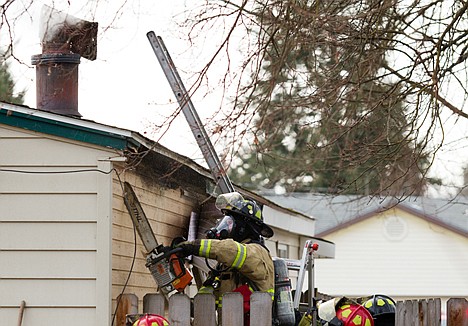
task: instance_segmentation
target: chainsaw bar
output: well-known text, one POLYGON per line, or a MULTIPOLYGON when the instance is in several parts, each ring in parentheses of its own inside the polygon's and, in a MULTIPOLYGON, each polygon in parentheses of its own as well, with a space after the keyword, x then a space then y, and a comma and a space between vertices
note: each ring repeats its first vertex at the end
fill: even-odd
POLYGON ((138 233, 148 254, 159 246, 155 236, 139 201, 131 186, 128 182, 124 182, 124 202, 129 212, 134 225, 138 233))

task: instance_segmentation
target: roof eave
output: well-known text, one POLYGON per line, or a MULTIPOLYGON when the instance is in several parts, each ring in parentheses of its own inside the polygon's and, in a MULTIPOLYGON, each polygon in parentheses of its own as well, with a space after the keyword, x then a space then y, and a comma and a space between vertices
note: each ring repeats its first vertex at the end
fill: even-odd
MULTIPOLYGON (((214 180, 209 170, 185 156, 176 153, 170 150, 158 143, 146 138, 140 134, 129 130, 110 126, 88 120, 61 115, 45 111, 30 108, 26 106, 10 104, 4 102, 0 102, 0 123, 7 125, 24 129, 97 145, 122 151, 128 148, 137 148, 141 146, 170 158, 177 162, 185 165, 201 175, 209 179, 214 180)), ((303 214, 280 206, 254 193, 235 185, 236 190, 248 195, 262 204, 267 205, 281 212, 289 215, 293 217, 313 221, 314 219, 309 216, 303 214)))
MULTIPOLYGON (((423 219, 429 222, 449 230, 464 237, 468 237, 468 232, 458 228, 446 223, 420 211, 409 206, 403 203, 399 203, 391 208, 397 208, 423 219)), ((346 222, 333 227, 327 230, 322 231, 315 236, 319 237, 324 237, 330 234, 340 230, 367 219, 378 214, 383 212, 385 210, 379 208, 357 216, 356 217, 346 221, 346 222)))

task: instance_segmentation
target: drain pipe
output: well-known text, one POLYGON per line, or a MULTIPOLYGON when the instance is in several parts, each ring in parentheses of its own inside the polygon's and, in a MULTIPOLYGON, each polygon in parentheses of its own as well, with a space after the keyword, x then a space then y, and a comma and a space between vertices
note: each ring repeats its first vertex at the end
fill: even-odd
POLYGON ((21 302, 19 312, 18 321, 17 326, 21 326, 22 325, 23 317, 24 312, 26 304, 24 300, 22 301, 21 302))

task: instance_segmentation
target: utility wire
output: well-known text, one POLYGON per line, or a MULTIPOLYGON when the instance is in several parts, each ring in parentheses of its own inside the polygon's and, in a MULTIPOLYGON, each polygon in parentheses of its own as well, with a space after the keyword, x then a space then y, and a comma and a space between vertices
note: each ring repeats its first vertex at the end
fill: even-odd
MULTIPOLYGON (((33 171, 13 169, 8 169, 0 168, 0 172, 18 173, 25 174, 69 174, 76 173, 95 172, 102 173, 107 175, 115 171, 120 185, 123 192, 124 190, 123 184, 118 171, 114 168, 109 171, 104 171, 97 169, 87 169, 75 170, 53 171, 33 171)), ((136 229, 133 225, 134 244, 134 248, 132 260, 128 275, 121 292, 118 297, 116 307, 113 316, 111 325, 114 325, 116 314, 121 301, 122 296, 128 284, 130 278, 133 271, 134 265, 136 258, 137 248, 136 229)))
MULTIPOLYGON (((113 326, 115 321, 116 314, 121 301, 122 296, 128 284, 130 278, 133 271, 134 265, 136 258, 137 249, 136 228, 134 224, 133 226, 134 242, 134 249, 131 266, 130 267, 128 275, 120 294, 118 297, 112 320, 111 326, 113 326)), ((116 171, 118 173, 116 173, 119 183, 121 187, 122 191, 124 191, 124 189, 122 181, 118 172, 116 171)))
POLYGON ((25 174, 65 174, 78 173, 93 172, 97 172, 105 174, 109 174, 113 172, 114 170, 117 172, 114 168, 109 171, 104 171, 97 169, 89 169, 73 170, 53 171, 34 171, 26 170, 10 169, 0 168, 0 172, 20 173, 25 174))

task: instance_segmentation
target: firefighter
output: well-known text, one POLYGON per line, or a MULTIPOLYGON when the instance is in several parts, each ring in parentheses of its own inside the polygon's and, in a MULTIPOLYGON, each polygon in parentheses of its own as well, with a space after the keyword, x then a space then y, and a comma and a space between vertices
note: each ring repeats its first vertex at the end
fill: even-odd
POLYGON ((274 299, 274 286, 275 278, 273 261, 263 239, 273 236, 273 230, 264 223, 260 208, 254 201, 244 199, 241 194, 235 192, 220 195, 217 197, 215 205, 224 215, 215 226, 208 231, 206 239, 198 239, 194 241, 185 241, 175 245, 181 247, 183 256, 195 255, 216 260, 219 264, 214 268, 210 266, 211 272, 207 280, 198 291, 202 293, 214 293, 218 308, 222 306, 222 295, 227 292, 240 292, 244 298, 244 309, 246 326, 248 321, 249 304, 250 296, 253 291, 269 292, 274 299))
POLYGON ((391 326, 395 325, 396 304, 394 300, 386 295, 376 294, 366 300, 363 305, 371 314, 374 319, 374 326, 391 326))
POLYGON ((132 326, 168 326, 170 325, 168 321, 162 316, 154 314, 145 314, 145 315, 141 317, 132 324, 132 326))
MULTIPOLYGON (((374 326, 374 320, 370 312, 363 306, 356 301, 345 297, 338 297, 333 299, 323 302, 318 305, 318 324, 325 326, 374 326)), ((299 323, 299 326, 303 325, 299 323)))

